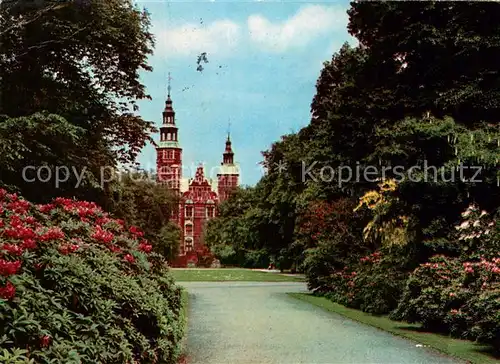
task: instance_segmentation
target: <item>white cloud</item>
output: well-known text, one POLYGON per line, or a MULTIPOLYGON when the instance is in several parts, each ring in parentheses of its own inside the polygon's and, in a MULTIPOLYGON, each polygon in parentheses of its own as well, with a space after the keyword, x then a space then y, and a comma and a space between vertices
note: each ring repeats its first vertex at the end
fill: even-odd
POLYGON ((279 23, 273 23, 267 19, 260 15, 253 15, 248 18, 248 25, 251 40, 264 49, 278 52, 282 52, 292 48, 299 48, 304 46, 317 37, 328 34, 336 30, 346 29, 348 21, 348 17, 344 8, 334 6, 310 5, 300 9, 294 16, 283 22, 279 23))
POLYGON ((214 54, 222 55, 236 46, 240 39, 241 33, 240 25, 228 20, 220 20, 214 22, 207 26, 202 26, 195 24, 186 24, 177 28, 169 29, 158 27, 153 27, 153 32, 156 37, 156 54, 170 56, 187 56, 196 55, 206 51, 209 55, 214 54))

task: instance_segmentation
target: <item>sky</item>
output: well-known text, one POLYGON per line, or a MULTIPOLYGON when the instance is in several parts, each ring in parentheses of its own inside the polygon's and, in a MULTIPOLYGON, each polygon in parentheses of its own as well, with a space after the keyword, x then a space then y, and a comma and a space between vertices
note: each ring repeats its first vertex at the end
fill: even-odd
MULTIPOLYGON (((148 60, 154 72, 142 72, 140 77, 152 99, 139 102, 140 114, 144 119, 154 121, 157 126, 161 126, 169 72, 171 73, 171 92, 183 155, 184 177, 192 177, 197 165, 203 162, 207 178, 216 178, 211 172, 221 163, 228 130, 230 131, 235 160, 241 168, 240 184, 253 186, 263 176, 261 151, 266 150, 283 135, 298 131, 310 122, 310 105, 315 92, 315 85, 323 65, 345 42, 356 43, 347 31, 347 1, 312 2, 306 1, 187 1, 151 1, 136 1, 139 6, 147 9, 151 17, 151 31, 156 37, 155 53, 148 60), (209 63, 202 63, 203 71, 198 71, 197 58, 204 51, 209 63)), ((148 170, 155 168, 156 152, 153 146, 147 145, 138 159, 142 167, 148 170)), ((154 135, 156 141, 160 136, 154 135)))

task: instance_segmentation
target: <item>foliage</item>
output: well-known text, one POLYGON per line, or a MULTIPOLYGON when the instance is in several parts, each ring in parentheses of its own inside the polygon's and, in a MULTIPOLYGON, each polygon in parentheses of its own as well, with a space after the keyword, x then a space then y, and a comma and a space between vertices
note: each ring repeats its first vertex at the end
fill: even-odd
POLYGON ((463 262, 456 258, 447 258, 443 256, 434 256, 429 262, 422 265, 414 271, 408 280, 406 288, 398 308, 393 314, 393 318, 420 323, 425 327, 437 331, 450 333, 455 336, 465 338, 478 340, 494 344, 498 349, 500 341, 500 298, 499 294, 500 282, 500 258, 495 258, 491 261, 484 259, 479 262, 467 261, 463 262))
POLYGON ((372 220, 366 225, 363 231, 365 240, 374 242, 376 244, 378 243, 383 246, 400 245, 407 245, 415 238, 412 236, 410 218, 407 216, 394 214, 394 211, 401 211, 399 200, 395 193, 397 190, 397 182, 393 179, 389 179, 379 183, 379 191, 368 191, 360 198, 360 202, 355 210, 365 207, 371 211, 373 216, 372 220))
MULTIPOLYGON (((307 280, 309 288, 317 294, 325 296, 335 302, 370 313, 383 314, 390 312, 397 307, 398 301, 402 293, 407 276, 400 262, 396 262, 394 258, 394 252, 384 251, 379 251, 363 256, 357 261, 352 261, 349 265, 335 267, 331 265, 327 267, 328 271, 308 270, 307 280)), ((310 267, 315 267, 328 259, 335 255, 327 252, 320 257, 316 250, 307 262, 310 267)))
POLYGON ((93 203, 60 198, 47 205, 35 205, 0 189, 0 345, 4 349, 2 362, 17 362, 27 360, 38 363, 160 363, 175 363, 180 353, 180 343, 183 333, 181 298, 181 289, 175 285, 163 258, 151 252, 152 246, 142 238, 143 232, 134 226, 126 227, 123 221, 112 218, 93 203))
POLYGON ((127 225, 132 225, 140 227, 144 231, 144 236, 153 246, 154 251, 162 255, 171 260, 176 257, 179 250, 180 232, 179 228, 171 221, 171 217, 177 202, 177 197, 164 186, 150 180, 148 175, 143 172, 124 172, 116 177, 115 182, 110 185, 110 198, 105 208, 115 216, 124 220, 127 225))
POLYGON ((89 1, 76 1, 64 0, 56 2, 18 0, 1 2, 0 7, 0 32, 2 39, 0 50, 0 78, 2 82, 0 105, 0 143, 3 147, 0 163, 9 173, 2 173, 1 185, 20 192, 31 201, 44 203, 57 196, 75 197, 100 202, 105 194, 105 181, 101 176, 102 168, 116 167, 117 162, 132 163, 155 129, 152 123, 137 116, 137 100, 149 98, 139 79, 139 72, 152 70, 146 62, 154 44, 153 37, 149 30, 149 15, 135 7, 131 0, 89 1), (37 179, 28 183, 22 179, 21 171, 28 166, 48 166, 53 176, 60 165, 84 174, 84 184, 78 186, 73 175, 58 188, 52 178, 47 184, 37 179))
POLYGON ((439 295, 452 284, 462 284, 465 276, 461 269, 450 271, 447 279, 431 275, 428 264, 434 265, 434 259, 445 259, 454 270, 464 263, 475 265, 481 272, 499 256, 498 221, 490 218, 500 207, 499 171, 498 167, 500 138, 498 115, 500 108, 500 73, 494 61, 500 52, 500 5, 496 3, 390 2, 354 2, 350 6, 348 30, 360 42, 355 47, 345 43, 322 68, 311 105, 311 122, 298 132, 284 136, 263 153, 266 173, 256 186, 221 207, 222 215, 208 228, 214 251, 237 261, 249 251, 264 251, 284 267, 304 267, 310 288, 340 303, 374 313, 387 313, 397 307, 397 312, 413 312, 404 316, 418 322, 436 317, 434 328, 451 330, 458 335, 496 343, 497 322, 496 290, 479 290, 467 300, 467 325, 448 324, 444 317, 451 317, 443 308, 449 302, 439 295), (457 225, 463 212, 470 204, 470 221, 457 225), (410 285, 429 290, 429 297, 410 291, 410 285), (355 212, 342 208, 339 200, 358 207, 355 212), (322 178, 322 169, 335 171, 329 178, 322 178), (374 253, 380 253, 380 259, 372 259, 374 253))
POLYGON ((412 322, 418 322, 431 329, 447 332, 457 336, 491 343, 498 348, 500 343, 500 291, 500 227, 497 219, 491 219, 485 211, 480 211, 477 206, 471 205, 462 214, 463 222, 456 226, 458 232, 457 243, 461 251, 461 256, 453 258, 437 255, 416 269, 409 278, 398 308, 394 313, 394 317, 412 322))
POLYGON ((329 283, 331 273, 342 268, 368 252, 369 248, 362 243, 362 224, 355 221, 361 217, 353 211, 354 205, 349 199, 341 199, 332 203, 318 202, 311 203, 300 219, 297 236, 305 248, 304 270, 306 274, 309 289, 319 292, 325 292, 332 288, 329 283))

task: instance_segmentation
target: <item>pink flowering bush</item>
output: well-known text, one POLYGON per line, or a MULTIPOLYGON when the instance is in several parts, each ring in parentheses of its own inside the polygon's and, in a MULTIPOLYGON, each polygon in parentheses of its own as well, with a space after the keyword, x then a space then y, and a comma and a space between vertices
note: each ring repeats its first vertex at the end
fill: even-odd
POLYGON ((0 346, 19 359, 19 354, 27 361, 31 360, 37 363, 175 363, 180 353, 180 341, 183 335, 181 291, 173 282, 163 257, 152 252, 152 247, 142 236, 142 232, 135 227, 126 228, 122 221, 113 219, 93 203, 59 198, 46 205, 35 205, 0 189, 0 346))
POLYGON ((455 336, 493 344, 495 348, 500 348, 500 241, 498 231, 498 220, 488 218, 487 214, 472 206, 463 213, 464 220, 457 228, 459 234, 458 239, 462 252, 461 256, 453 258, 442 256, 435 256, 428 262, 420 265, 411 275, 407 283, 404 293, 397 309, 392 318, 421 323, 426 328, 451 334, 455 336))
POLYGON ((382 314, 390 312, 397 307, 398 301, 404 286, 407 275, 395 268, 390 259, 378 251, 360 258, 358 263, 347 266, 340 270, 334 270, 325 280, 324 295, 333 301, 349 307, 376 314, 382 314))

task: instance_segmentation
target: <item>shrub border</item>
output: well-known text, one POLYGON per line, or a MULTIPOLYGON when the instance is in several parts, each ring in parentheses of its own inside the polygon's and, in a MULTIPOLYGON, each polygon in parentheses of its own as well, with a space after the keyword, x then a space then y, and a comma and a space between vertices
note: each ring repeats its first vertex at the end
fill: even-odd
POLYGON ((303 301, 321 308, 327 311, 333 312, 353 320, 382 330, 434 349, 442 353, 455 358, 468 361, 469 363, 486 364, 498 363, 498 359, 486 352, 493 350, 490 346, 486 345, 478 344, 472 341, 457 339, 435 333, 406 330, 401 327, 413 327, 419 329, 420 325, 391 320, 386 316, 377 316, 337 304, 324 297, 319 297, 309 293, 287 293, 288 296, 303 301))

